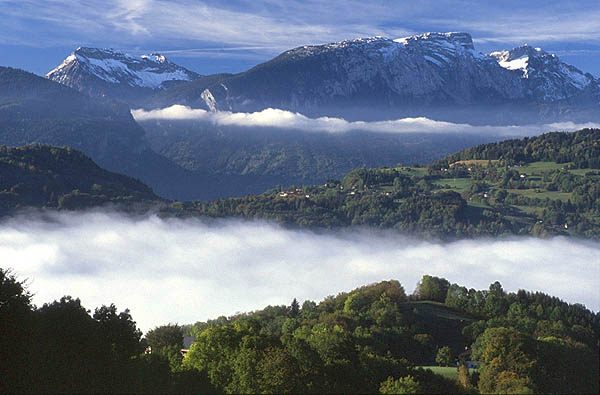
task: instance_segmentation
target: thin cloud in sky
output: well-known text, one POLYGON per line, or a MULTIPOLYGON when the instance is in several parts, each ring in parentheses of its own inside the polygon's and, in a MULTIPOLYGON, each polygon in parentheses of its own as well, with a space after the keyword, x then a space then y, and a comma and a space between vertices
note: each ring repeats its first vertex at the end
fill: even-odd
MULTIPOLYGON (((5 64, 44 74, 57 65, 35 56, 35 48, 49 48, 65 57, 76 46, 113 48, 138 54, 143 51, 178 51, 175 59, 203 74, 227 71, 242 71, 289 49, 302 45, 321 44, 360 37, 379 36, 395 38, 432 31, 465 31, 472 34, 478 50, 484 52, 508 48, 526 42, 553 51, 576 45, 583 49, 593 49, 600 44, 600 7, 597 0, 582 0, 576 3, 550 0, 487 2, 472 0, 426 0, 415 2, 336 0, 329 1, 305 0, 274 1, 270 0, 233 0, 225 2, 217 0, 88 0, 84 2, 67 0, 0 0, 0 50, 7 51, 5 64), (17 53, 27 46, 29 60, 11 60, 11 53, 17 53), (250 50, 226 50, 250 46, 250 50), (213 47, 222 47, 224 51, 212 52, 213 47), (22 47, 13 50, 10 45, 22 47)), ((598 73, 596 54, 588 53, 572 60, 591 73, 598 73)))
POLYGON ((461 23, 468 29, 479 31, 483 34, 474 38, 475 42, 491 42, 495 43, 518 42, 542 43, 547 42, 600 42, 600 10, 586 10, 586 12, 581 12, 568 15, 547 15, 534 18, 518 15, 483 21, 466 21, 461 23))
POLYGON ((309 132, 342 133, 353 131, 361 131, 379 133, 463 133, 479 134, 484 133, 505 136, 531 136, 554 130, 571 131, 586 128, 598 128, 600 124, 592 123, 578 124, 571 122, 565 122, 541 125, 511 126, 478 126, 433 120, 423 117, 381 121, 350 121, 340 118, 331 117, 309 118, 302 114, 279 109, 268 108, 259 112, 249 113, 235 113, 227 111, 220 111, 212 112, 180 105, 174 105, 163 109, 147 110, 140 109, 132 110, 132 114, 136 120, 141 122, 157 120, 191 120, 207 122, 222 126, 261 127, 266 127, 299 130, 309 132))
POLYGON ((36 36, 35 21, 53 24, 60 35, 77 34, 82 41, 113 40, 113 44, 122 46, 132 39, 138 42, 174 43, 178 40, 194 41, 232 45, 247 45, 269 48, 276 46, 277 50, 283 50, 296 45, 334 41, 340 37, 345 38, 367 35, 376 28, 369 24, 336 24, 307 20, 290 21, 287 15, 273 15, 231 10, 199 1, 182 0, 169 2, 150 0, 126 0, 90 1, 83 3, 62 0, 46 1, 19 1, 1 0, 2 10, 0 14, 15 20, 20 20, 23 27, 31 27, 31 40, 55 41, 50 33, 48 38, 36 36))
POLYGON ((543 292, 562 298, 571 303, 582 303, 596 312, 600 309, 600 243, 561 237, 546 240, 530 238, 464 240, 445 244, 404 237, 397 233, 361 229, 317 234, 309 231, 291 230, 265 222, 230 220, 208 224, 198 219, 160 219, 154 216, 134 218, 114 213, 97 211, 81 213, 46 213, 43 221, 40 215, 27 215, 3 221, 0 225, 0 254, 3 268, 11 267, 20 279, 29 278, 29 290, 35 294, 34 301, 38 305, 69 295, 80 297, 84 306, 90 309, 113 302, 121 309, 130 308, 133 316, 143 330, 171 322, 188 323, 262 308, 270 304, 289 304, 293 298, 318 301, 327 296, 381 280, 398 279, 409 294, 424 273, 444 277, 451 282, 482 290, 498 279, 508 292, 520 289, 543 292))
POLYGON ((65 39, 74 34, 82 41, 113 40, 108 46, 123 46, 134 40, 134 46, 149 42, 174 44, 178 41, 216 43, 226 45, 263 46, 269 51, 274 45, 279 51, 300 45, 335 41, 363 36, 381 35, 394 37, 415 33, 447 29, 472 31, 479 42, 536 40, 549 41, 587 41, 600 39, 600 10, 595 2, 584 2, 577 8, 555 5, 551 7, 543 2, 506 8, 479 2, 432 1, 411 4, 382 1, 359 2, 355 1, 287 1, 283 3, 270 1, 236 1, 228 2, 180 0, 174 1, 144 0, 119 0, 75 2, 64 0, 0 0, 0 15, 14 21, 0 30, 15 30, 15 20, 22 26, 21 33, 30 32, 30 40, 54 41, 58 35, 65 39), (43 26, 36 26, 36 22, 42 22, 43 26))

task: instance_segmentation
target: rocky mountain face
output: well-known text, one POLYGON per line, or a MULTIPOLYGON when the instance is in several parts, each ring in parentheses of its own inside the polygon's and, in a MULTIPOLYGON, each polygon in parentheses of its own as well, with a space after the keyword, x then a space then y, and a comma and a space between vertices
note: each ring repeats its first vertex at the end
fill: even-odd
POLYGON ((381 37, 358 39, 323 45, 301 47, 285 52, 272 60, 240 74, 224 77, 209 84, 204 80, 193 81, 156 94, 150 106, 163 106, 178 103, 209 110, 256 111, 269 107, 286 109, 314 116, 327 115, 338 115, 353 119, 388 119, 392 116, 427 116, 439 119, 478 122, 473 120, 475 110, 482 113, 486 123, 503 123, 503 112, 513 112, 513 120, 534 121, 540 117, 547 121, 558 119, 567 112, 574 118, 576 111, 597 111, 600 100, 599 81, 592 76, 560 61, 556 55, 525 45, 506 51, 484 55, 475 50, 471 36, 466 33, 429 33, 393 40, 381 37))
POLYGON ((0 144, 11 145, 23 145, 31 143, 53 144, 59 146, 67 145, 82 150, 100 163, 110 163, 119 153, 143 150, 142 143, 143 129, 134 121, 127 105, 107 99, 90 97, 65 86, 24 71, 0 66, 0 144))
POLYGON ((31 76, 13 75, 0 82, 0 144, 18 145, 34 142, 72 146, 82 150, 102 166, 141 179, 163 197, 181 199, 210 199, 261 192, 277 185, 320 183, 331 177, 339 177, 356 167, 390 166, 399 163, 421 163, 438 159, 452 151, 497 139, 492 133, 463 136, 459 133, 418 135, 370 133, 358 131, 334 136, 286 129, 220 125, 202 120, 153 120, 134 122, 130 108, 160 108, 180 104, 209 111, 251 112, 274 108, 298 112, 310 117, 330 116, 363 121, 423 117, 437 120, 480 125, 517 125, 568 121, 581 122, 600 121, 600 82, 595 78, 561 61, 556 55, 525 45, 506 51, 482 54, 477 51, 469 33, 428 33, 394 40, 380 37, 366 38, 292 49, 243 73, 200 76, 169 62, 159 55, 136 58, 115 51, 79 48, 45 78, 42 84, 31 76), (30 85, 20 85, 20 79, 33 79, 30 85))
POLYGON ((151 95, 153 91, 165 89, 183 81, 192 81, 200 76, 195 73, 169 61, 163 56, 157 53, 135 57, 115 50, 80 47, 71 54, 56 68, 46 74, 46 78, 63 84, 92 96, 107 96, 133 102, 147 96, 151 95))
POLYGON ((171 198, 179 197, 187 198, 199 196, 198 190, 206 189, 206 180, 199 178, 162 156, 152 151, 144 136, 144 131, 134 120, 127 105, 107 98, 90 97, 63 85, 24 71, 6 67, 0 67, 0 145, 17 146, 32 144, 48 144, 61 147, 68 146, 84 152, 103 168, 137 178, 148 184, 161 196, 171 198))

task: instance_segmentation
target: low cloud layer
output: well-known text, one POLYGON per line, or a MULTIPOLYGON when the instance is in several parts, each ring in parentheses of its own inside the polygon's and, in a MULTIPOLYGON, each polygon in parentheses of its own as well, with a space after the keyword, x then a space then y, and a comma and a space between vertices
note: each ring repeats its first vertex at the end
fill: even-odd
POLYGON ((512 126, 478 126, 433 120, 423 117, 381 121, 348 121, 342 118, 328 117, 310 118, 302 114, 279 109, 268 108, 259 112, 247 113, 235 113, 227 111, 220 111, 212 112, 201 109, 193 109, 187 106, 179 105, 174 105, 166 108, 147 111, 142 109, 132 110, 132 114, 137 121, 167 120, 191 120, 207 122, 222 126, 259 127, 280 128, 298 130, 309 132, 343 133, 353 131, 360 131, 382 133, 484 133, 489 135, 510 136, 530 136, 556 130, 571 131, 583 128, 598 128, 600 124, 593 123, 577 124, 570 122, 564 122, 540 125, 512 126))
POLYGON ((470 240, 441 244, 402 237, 394 233, 363 230, 318 234, 307 231, 289 230, 263 222, 222 221, 208 225, 200 220, 160 219, 156 217, 131 218, 112 213, 89 212, 52 214, 20 217, 0 222, 0 253, 3 268, 11 268, 20 279, 28 278, 29 290, 35 294, 34 301, 38 306, 66 295, 78 296, 89 309, 114 302, 119 309, 130 308, 134 318, 144 331, 169 322, 188 323, 261 308, 269 304, 289 304, 295 296, 300 302, 307 299, 318 301, 325 296, 386 279, 398 279, 410 294, 423 274, 442 276, 455 283, 483 290, 498 279, 509 292, 522 289, 542 291, 559 297, 571 303, 582 303, 597 312, 600 308, 600 243, 559 237, 548 240, 521 238, 502 240, 470 240))

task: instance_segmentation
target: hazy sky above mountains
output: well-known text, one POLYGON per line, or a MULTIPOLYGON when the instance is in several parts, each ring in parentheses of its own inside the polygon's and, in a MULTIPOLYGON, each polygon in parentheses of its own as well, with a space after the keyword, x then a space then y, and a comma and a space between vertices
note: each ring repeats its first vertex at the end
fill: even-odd
POLYGON ((183 220, 178 219, 162 220, 155 217, 132 218, 113 213, 95 211, 25 216, 0 222, 0 253, 4 268, 12 268, 19 279, 28 278, 28 288, 38 306, 66 295, 78 296, 87 309, 114 302, 120 310, 130 308, 134 319, 144 331, 168 322, 189 323, 262 308, 268 305, 289 304, 293 298, 318 301, 326 296, 387 279, 397 279, 410 294, 424 273, 444 277, 451 282, 478 289, 485 289, 497 279, 508 292, 520 289, 544 292, 573 303, 582 303, 594 311, 600 310, 600 246, 598 242, 559 237, 551 239, 517 238, 466 240, 442 244, 399 236, 395 233, 363 229, 318 233, 285 229, 265 222, 219 221, 210 225, 197 219, 183 220))
POLYGON ((596 0, 565 1, 561 0, 503 1, 453 0, 398 1, 382 0, 363 1, 353 0, 291 0, 287 1, 263 0, 204 1, 192 0, 91 0, 85 1, 59 0, 0 0, 0 43, 1 65, 17 67, 43 75, 57 65, 78 46, 110 47, 134 54, 159 51, 178 63, 200 73, 237 72, 267 60, 285 50, 299 45, 324 43, 359 37, 381 35, 393 38, 430 31, 465 31, 472 34, 477 49, 483 52, 514 47, 526 42, 558 54, 561 59, 595 75, 600 76, 600 3, 596 0))

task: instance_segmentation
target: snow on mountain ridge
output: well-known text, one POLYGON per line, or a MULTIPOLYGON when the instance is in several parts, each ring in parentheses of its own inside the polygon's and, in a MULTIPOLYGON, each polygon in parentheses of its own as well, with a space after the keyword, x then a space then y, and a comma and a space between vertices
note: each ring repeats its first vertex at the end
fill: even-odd
POLYGON ((423 34, 393 39, 378 36, 341 41, 328 44, 299 47, 282 53, 281 58, 300 59, 319 57, 323 68, 334 72, 313 95, 350 97, 360 87, 381 85, 382 84, 394 94, 401 96, 412 95, 419 98, 430 97, 443 100, 471 101, 480 92, 494 92, 497 97, 503 100, 530 100, 548 102, 567 100, 578 95, 590 86, 593 91, 598 91, 598 81, 574 67, 560 61, 557 56, 526 44, 509 50, 483 54, 476 51, 470 34, 462 32, 439 33, 432 32, 423 34))
POLYGON ((474 49, 473 41, 471 35, 465 32, 451 32, 445 33, 433 32, 429 32, 420 35, 416 35, 398 38, 393 40, 392 41, 406 45, 428 43, 435 43, 444 46, 449 47, 452 45, 461 47, 465 49, 474 49))
POLYGON ((525 44, 510 50, 500 51, 490 53, 489 56, 497 60, 499 65, 504 68, 510 70, 522 72, 522 78, 531 79, 537 79, 539 83, 544 89, 544 98, 547 100, 553 100, 562 98, 565 94, 565 89, 569 89, 583 90, 588 86, 598 82, 589 74, 587 74, 572 66, 561 62, 555 54, 546 52, 540 48, 535 48, 527 44, 525 44))
POLYGON ((423 34, 394 39, 390 39, 382 36, 376 36, 347 40, 321 45, 309 45, 296 48, 285 52, 283 55, 296 55, 309 56, 348 48, 378 51, 385 57, 398 50, 402 50, 406 47, 415 48, 420 46, 426 48, 453 52, 467 50, 474 50, 473 42, 470 34, 461 32, 440 33, 431 32, 423 34))
POLYGON ((49 72, 45 77, 67 85, 75 84, 75 79, 84 78, 86 73, 106 83, 113 84, 122 84, 133 87, 156 89, 162 89, 166 81, 190 81, 198 77, 197 74, 168 61, 165 57, 157 53, 136 57, 111 49, 103 49, 83 47, 79 47, 56 68, 49 72))
MULTIPOLYGON (((271 60, 235 76, 216 78, 215 83, 200 83, 201 90, 193 83, 175 90, 173 97, 159 97, 157 101, 195 102, 208 110, 256 111, 270 107, 283 107, 296 111, 319 112, 324 105, 333 110, 347 106, 399 109, 426 106, 433 108, 453 106, 492 106, 511 103, 526 103, 533 106, 558 102, 569 105, 600 102, 600 81, 574 67, 560 61, 557 56, 526 44, 509 50, 482 54, 475 49, 471 35, 463 32, 429 33, 393 39, 379 36, 360 38, 319 45, 308 45, 289 50, 271 60)), ((123 100, 125 91, 131 93, 130 101, 143 100, 149 93, 138 88, 166 89, 170 80, 191 80, 198 76, 172 63, 158 53, 134 57, 116 51, 91 48, 79 48, 47 77, 92 95, 111 96, 123 100)))

